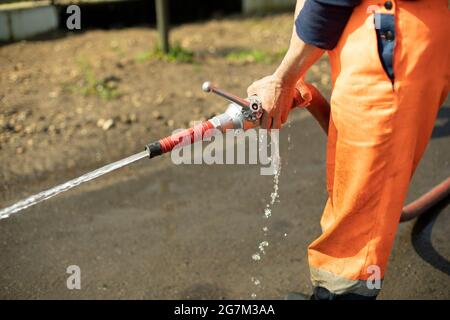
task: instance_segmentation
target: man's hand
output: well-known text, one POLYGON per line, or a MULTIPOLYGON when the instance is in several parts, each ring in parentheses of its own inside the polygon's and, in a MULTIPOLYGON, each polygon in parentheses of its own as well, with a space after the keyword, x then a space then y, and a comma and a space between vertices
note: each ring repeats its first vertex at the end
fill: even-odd
POLYGON ((250 85, 247 90, 248 96, 257 95, 261 100, 264 111, 261 121, 262 128, 267 129, 279 129, 283 123, 285 123, 288 117, 289 112, 293 104, 294 100, 295 87, 285 84, 278 78, 274 75, 270 75, 259 80, 250 85))
MULTIPOLYGON (((247 90, 248 96, 257 95, 262 101, 262 106, 265 112, 262 117, 261 124, 262 128, 269 129, 279 129, 282 123, 286 122, 290 110, 294 102, 295 86, 298 80, 301 79, 309 67, 323 54, 324 50, 305 43, 298 37, 294 24, 290 44, 287 52, 274 74, 261 79, 253 83, 247 90)), ((304 0, 297 0, 295 15, 296 19, 304 3, 304 0)))

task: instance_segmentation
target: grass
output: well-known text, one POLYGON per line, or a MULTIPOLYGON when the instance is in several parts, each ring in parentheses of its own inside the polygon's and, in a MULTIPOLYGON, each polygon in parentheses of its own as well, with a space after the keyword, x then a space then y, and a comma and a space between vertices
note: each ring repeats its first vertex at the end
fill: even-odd
POLYGON ((110 76, 100 80, 95 75, 92 69, 91 65, 81 60, 80 65, 81 65, 83 78, 80 84, 70 86, 69 89, 73 92, 79 92, 83 95, 88 96, 97 96, 105 100, 112 100, 117 98, 121 95, 118 89, 118 85, 119 79, 113 76, 110 76))
POLYGON ((256 49, 252 49, 248 50, 246 49, 233 51, 229 53, 224 58, 230 62, 242 64, 247 63, 258 63, 271 64, 278 61, 282 59, 286 52, 286 50, 281 50, 275 53, 271 53, 264 51, 256 49))
MULTIPOLYGON (((179 43, 175 43, 166 55, 157 45, 154 49, 137 54, 135 58, 137 62, 153 61, 153 60, 169 62, 188 63, 195 63, 194 54, 193 52, 182 47, 179 43)), ((271 64, 279 61, 283 58, 287 51, 286 49, 281 50, 274 53, 256 49, 243 49, 239 50, 234 50, 228 53, 224 57, 226 60, 232 63, 242 64, 249 63, 256 63, 271 64)))
POLYGON ((189 63, 194 63, 194 53, 191 51, 182 47, 179 43, 174 43, 170 48, 167 54, 163 52, 159 46, 156 46, 154 49, 140 53, 136 57, 137 62, 144 62, 150 60, 155 60, 168 62, 189 63))

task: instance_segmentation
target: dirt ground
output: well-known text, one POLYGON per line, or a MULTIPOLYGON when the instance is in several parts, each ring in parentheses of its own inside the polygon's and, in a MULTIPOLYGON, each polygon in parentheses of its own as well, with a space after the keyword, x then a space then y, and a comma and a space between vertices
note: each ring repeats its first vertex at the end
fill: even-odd
MULTIPOLYGON (((263 219, 263 211, 273 189, 272 177, 259 175, 259 166, 174 166, 168 156, 141 162, 38 205, 0 223, 0 298, 97 298, 180 299, 211 298, 249 299, 254 292, 257 298, 281 298, 287 291, 310 291, 305 253, 307 245, 319 234, 319 217, 325 201, 325 137, 311 117, 299 110, 294 112, 282 135, 283 168, 280 183, 280 198, 269 221, 263 219), (82 290, 66 289, 66 267, 72 264, 79 265, 82 271, 82 290), (269 246, 262 260, 257 263, 250 258, 262 240, 268 240, 269 246), (258 189, 256 196, 242 191, 258 189), (267 237, 261 230, 268 226, 267 237), (254 279, 262 283, 255 286, 254 279)), ((0 207, 112 161, 142 150, 144 145, 194 121, 204 119, 224 110, 226 102, 199 90, 203 81, 210 80, 236 94, 244 95, 246 87, 254 80, 272 72, 288 41, 292 23, 290 14, 282 14, 261 18, 235 18, 183 25, 173 29, 172 40, 195 54, 193 63, 170 62, 149 58, 146 52, 155 47, 155 30, 139 28, 86 32, 0 46, 0 207)), ((449 207, 430 213, 429 218, 400 226, 382 299, 450 299, 449 207)), ((441 110, 435 134, 411 187, 409 199, 413 199, 450 175, 448 156, 450 148, 449 107, 441 110)), ((307 78, 328 95, 330 90, 329 66, 325 58, 312 68, 307 78)))
MULTIPOLYGON (((0 47, 0 148, 1 178, 0 200, 6 200, 19 191, 15 187, 19 182, 24 183, 51 176, 65 176, 65 172, 78 173, 142 149, 143 145, 170 133, 176 128, 187 127, 191 122, 204 119, 224 109, 224 101, 201 92, 202 81, 209 80, 237 94, 245 95, 245 89, 251 81, 274 70, 281 52, 286 49, 291 27, 291 16, 286 14, 263 18, 231 19, 184 25, 173 29, 171 41, 194 53, 194 63, 165 62, 154 59, 145 59, 145 54, 156 46, 156 32, 147 28, 138 28, 104 31, 89 31, 84 33, 68 35, 56 35, 50 40, 21 42, 0 47), (251 54, 247 59, 244 53, 255 50, 270 58, 256 63, 251 54), (98 90, 99 86, 106 86, 105 90, 98 90), (233 59, 231 54, 237 55, 239 59, 233 59)), ((325 60, 314 68, 317 82, 329 87, 329 75, 319 76, 321 69, 326 70, 328 66, 325 60)))

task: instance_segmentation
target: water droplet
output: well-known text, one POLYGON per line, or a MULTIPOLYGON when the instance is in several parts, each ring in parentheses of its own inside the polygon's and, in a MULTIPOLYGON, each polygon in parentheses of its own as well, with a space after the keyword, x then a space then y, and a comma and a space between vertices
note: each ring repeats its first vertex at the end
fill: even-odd
POLYGON ((261 260, 261 257, 259 253, 256 253, 252 255, 252 259, 255 261, 257 261, 261 260))
POLYGON ((263 252, 261 253, 265 254, 265 252, 264 248, 268 246, 269 246, 269 245, 268 241, 263 241, 259 244, 259 248, 260 252, 263 252))

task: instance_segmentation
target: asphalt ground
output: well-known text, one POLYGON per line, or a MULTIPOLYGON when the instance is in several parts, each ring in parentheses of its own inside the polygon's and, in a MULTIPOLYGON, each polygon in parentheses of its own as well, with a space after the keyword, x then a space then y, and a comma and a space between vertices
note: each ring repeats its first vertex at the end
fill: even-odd
MULTIPOLYGON (((0 222, 0 299, 249 299, 253 293, 257 299, 277 299, 292 291, 311 292, 306 254, 307 245, 320 234, 319 219, 326 199, 325 184, 325 135, 307 112, 298 110, 292 117, 291 123, 281 131, 282 172, 279 181, 279 199, 274 205, 270 219, 264 218, 264 210, 273 190, 273 177, 260 175, 260 165, 174 165, 169 155, 140 162, 37 205, 0 222), (78 265, 81 270, 81 290, 67 290, 68 265, 78 265), (252 254, 259 251, 258 246, 264 240, 269 243, 261 260, 253 261, 252 254), (261 281, 255 286, 254 279, 261 281)), ((450 206, 442 205, 419 220, 400 224, 380 299, 450 299, 450 206)), ((450 147, 450 107, 441 110, 431 142, 410 187, 408 200, 414 199, 450 175, 449 155, 450 147)), ((33 190, 47 188, 57 181, 39 181, 33 190)))

